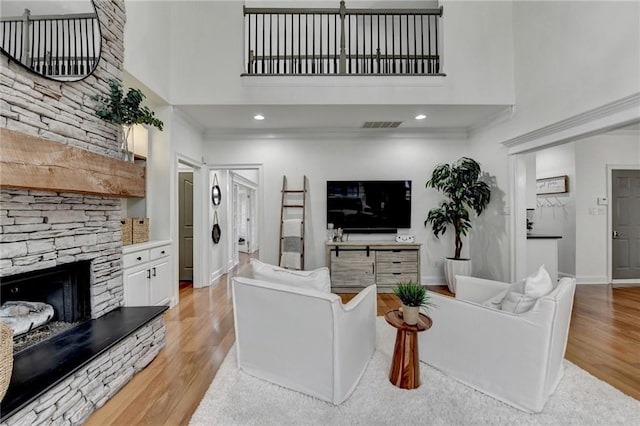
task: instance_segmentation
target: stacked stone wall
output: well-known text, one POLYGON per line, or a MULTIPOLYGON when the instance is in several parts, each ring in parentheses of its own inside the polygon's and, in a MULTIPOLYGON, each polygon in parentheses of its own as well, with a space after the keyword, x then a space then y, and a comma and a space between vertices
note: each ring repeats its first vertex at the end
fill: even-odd
POLYGON ((162 318, 158 318, 143 327, 116 346, 67 378, 4 422, 0 426, 8 426, 27 425, 31 426, 46 425, 78 425, 83 423, 92 413, 103 405, 114 395, 138 372, 145 368, 155 357, 164 346, 165 338, 165 328, 162 318))
POLYGON ((91 311, 94 319, 122 305, 123 298, 121 224, 121 199, 87 195, 4 189, 0 194, 0 277, 53 267, 58 265, 87 260, 91 260, 91 311))

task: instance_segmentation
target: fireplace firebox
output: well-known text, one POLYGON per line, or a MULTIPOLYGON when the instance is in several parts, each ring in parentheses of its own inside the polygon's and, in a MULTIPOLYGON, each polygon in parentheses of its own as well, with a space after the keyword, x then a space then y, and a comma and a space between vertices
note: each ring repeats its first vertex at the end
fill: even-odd
POLYGON ((30 272, 3 278, 0 282, 0 297, 3 302, 12 301, 22 301, 43 302, 53 306, 54 310, 53 320, 69 322, 76 322, 89 319, 91 314, 90 297, 90 261, 82 261, 43 270, 30 272))

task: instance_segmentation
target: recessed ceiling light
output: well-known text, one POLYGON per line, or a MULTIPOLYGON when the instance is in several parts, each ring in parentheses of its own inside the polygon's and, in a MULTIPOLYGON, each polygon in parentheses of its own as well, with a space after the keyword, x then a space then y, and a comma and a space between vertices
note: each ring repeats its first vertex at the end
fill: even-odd
POLYGON ((420 115, 416 115, 415 118, 417 120, 422 120, 426 118, 427 116, 424 114, 418 114, 420 115))
POLYGON ((256 120, 263 120, 266 118, 263 115, 259 114, 258 114, 253 117, 256 120))

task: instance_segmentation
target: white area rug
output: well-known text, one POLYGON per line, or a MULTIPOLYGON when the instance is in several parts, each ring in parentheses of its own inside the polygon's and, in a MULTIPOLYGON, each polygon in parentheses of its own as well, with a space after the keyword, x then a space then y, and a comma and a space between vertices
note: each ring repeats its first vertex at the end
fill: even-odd
POLYGON ((447 425, 615 425, 640 425, 640 402, 626 395, 571 363, 565 360, 565 376, 541 413, 527 414, 470 388, 448 377, 428 365, 421 363, 421 387, 410 391, 397 388, 389 382, 388 376, 396 331, 382 319, 377 318, 377 349, 359 385, 349 399, 338 407, 250 376, 237 368, 235 344, 227 356, 191 420, 190 425, 309 425, 313 424, 368 425, 414 425, 418 424, 447 425))

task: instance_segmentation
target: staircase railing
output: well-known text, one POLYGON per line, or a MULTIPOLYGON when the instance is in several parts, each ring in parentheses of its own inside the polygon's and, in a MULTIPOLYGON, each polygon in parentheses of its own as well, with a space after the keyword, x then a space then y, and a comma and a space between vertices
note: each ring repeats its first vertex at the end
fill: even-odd
POLYGON ((443 8, 431 9, 348 9, 342 0, 339 8, 244 8, 246 47, 246 75, 441 75, 441 48, 442 38, 439 32, 439 21, 443 13, 443 8))
POLYGON ((94 68, 100 56, 100 45, 101 41, 97 14, 93 13, 31 16, 30 11, 26 8, 23 16, 4 18, 0 19, 0 47, 11 56, 26 66, 45 76, 66 77, 84 76, 94 68))

